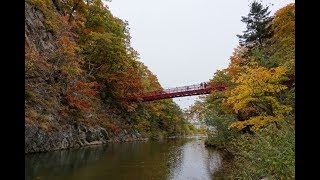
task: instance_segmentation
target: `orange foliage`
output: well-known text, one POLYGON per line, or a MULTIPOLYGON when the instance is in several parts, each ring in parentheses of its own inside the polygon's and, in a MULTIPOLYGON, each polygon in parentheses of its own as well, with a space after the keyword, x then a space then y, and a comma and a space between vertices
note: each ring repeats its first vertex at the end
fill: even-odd
POLYGON ((91 109, 90 97, 91 97, 95 96, 98 92, 99 85, 98 84, 96 81, 88 83, 87 83, 79 81, 67 91, 65 97, 68 101, 70 106, 72 106, 77 108, 80 110, 87 111, 91 109))
POLYGON ((109 79, 114 78, 114 83, 116 88, 113 93, 122 107, 123 107, 129 112, 133 111, 136 107, 136 104, 134 103, 129 102, 128 100, 137 100, 141 99, 140 94, 142 90, 141 76, 138 74, 137 70, 132 67, 127 68, 127 72, 123 72, 119 73, 117 77, 112 77, 109 79))
POLYGON ((62 16, 60 20, 61 20, 61 25, 60 29, 61 29, 59 36, 59 37, 56 42, 57 46, 58 45, 60 53, 61 53, 67 57, 70 58, 74 58, 76 53, 76 52, 79 48, 77 44, 73 39, 77 38, 78 36, 74 33, 71 31, 72 27, 68 21, 68 17, 66 16, 62 16))
POLYGON ((230 74, 232 76, 237 76, 241 71, 243 65, 247 63, 247 60, 243 58, 243 56, 246 52, 247 51, 244 47, 240 47, 235 48, 233 54, 230 58, 230 62, 228 67, 227 70, 230 74))
POLYGON ((109 123, 107 126, 107 128, 111 130, 113 133, 117 133, 121 131, 122 130, 117 124, 113 123, 109 123))

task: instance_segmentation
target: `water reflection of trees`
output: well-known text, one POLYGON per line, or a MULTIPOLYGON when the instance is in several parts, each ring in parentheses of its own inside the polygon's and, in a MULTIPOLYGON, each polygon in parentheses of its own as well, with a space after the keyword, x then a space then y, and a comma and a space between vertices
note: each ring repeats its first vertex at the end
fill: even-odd
POLYGON ((48 179, 63 179, 68 177, 70 179, 86 179, 92 177, 100 178, 107 177, 111 179, 167 179, 171 168, 178 166, 180 162, 179 157, 181 157, 181 152, 179 149, 184 142, 180 140, 168 140, 170 141, 156 142, 144 142, 122 143, 109 144, 108 146, 100 146, 69 150, 65 150, 45 153, 26 155, 25 160, 25 165, 26 179, 33 179, 37 177, 48 179))
POLYGON ((215 150, 208 148, 207 150, 208 152, 207 165, 208 172, 210 172, 212 177, 213 177, 215 172, 221 167, 222 159, 219 153, 215 150))
MULTIPOLYGON (((159 142, 142 142, 120 143, 109 144, 106 146, 100 146, 84 148, 72 150, 68 150, 46 153, 26 155, 26 179, 35 179, 35 177, 40 177, 40 179, 75 179, 79 180, 84 179, 106 179, 106 178, 115 180, 120 179, 140 180, 143 179, 170 179, 170 173, 173 171, 181 171, 181 166, 183 166, 184 158, 189 154, 184 154, 184 145, 188 144, 189 141, 195 141, 191 139, 173 139, 159 142)), ((206 148, 199 147, 201 151, 206 148)), ((212 163, 209 159, 207 164, 212 163)))
POLYGON ((180 157, 179 153, 181 153, 180 148, 184 142, 180 140, 167 140, 169 141, 151 142, 145 142, 147 143, 140 142, 124 144, 117 144, 111 145, 108 151, 109 155, 106 160, 110 163, 105 164, 104 169, 110 169, 104 172, 110 172, 107 176, 111 179, 152 179, 168 179, 168 175, 170 174, 170 169, 175 166, 179 165, 179 158, 171 158, 174 157, 180 157), (121 178, 118 176, 121 175, 121 178), (109 170, 114 169, 111 171, 109 170))
POLYGON ((98 160, 102 157, 107 148, 106 146, 98 146, 96 147, 87 147, 79 149, 67 150, 57 151, 45 153, 31 154, 25 156, 25 170, 26 176, 25 174, 26 179, 37 176, 38 177, 44 176, 49 177, 55 177, 72 173, 78 169, 91 163, 93 163, 98 160))

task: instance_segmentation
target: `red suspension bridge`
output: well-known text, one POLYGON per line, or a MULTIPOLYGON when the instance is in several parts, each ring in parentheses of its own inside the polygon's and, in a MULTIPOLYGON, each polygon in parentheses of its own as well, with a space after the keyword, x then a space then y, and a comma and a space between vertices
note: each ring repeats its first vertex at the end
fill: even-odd
POLYGON ((141 95, 142 100, 143 102, 147 101, 151 101, 163 99, 179 97, 189 96, 205 94, 208 94, 213 91, 224 91, 227 85, 226 83, 222 82, 217 82, 211 83, 203 82, 205 83, 196 84, 188 86, 184 86, 180 87, 172 88, 161 90, 150 92, 145 93, 141 95))
MULTIPOLYGON (((224 91, 228 85, 224 82, 203 82, 203 83, 186 86, 172 88, 154 91, 145 93, 140 96, 142 100, 141 99, 142 102, 158 100, 178 97, 191 96, 195 95, 208 94, 213 91, 224 91)), ((282 82, 281 84, 291 87, 294 85, 294 76, 290 76, 288 80, 282 82)))

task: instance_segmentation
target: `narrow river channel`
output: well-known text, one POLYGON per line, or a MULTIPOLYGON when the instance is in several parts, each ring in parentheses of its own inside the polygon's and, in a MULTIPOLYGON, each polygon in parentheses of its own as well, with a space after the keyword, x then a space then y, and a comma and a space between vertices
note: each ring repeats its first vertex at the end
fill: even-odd
POLYGON ((204 139, 196 138, 181 138, 179 139, 169 139, 161 141, 134 142, 122 143, 115 143, 97 146, 43 153, 31 154, 25 156, 25 175, 26 179, 65 180, 102 180, 106 179, 115 180, 150 180, 154 179, 165 180, 208 180, 214 179, 213 174, 219 167, 221 163, 221 158, 217 151, 204 147, 204 139))

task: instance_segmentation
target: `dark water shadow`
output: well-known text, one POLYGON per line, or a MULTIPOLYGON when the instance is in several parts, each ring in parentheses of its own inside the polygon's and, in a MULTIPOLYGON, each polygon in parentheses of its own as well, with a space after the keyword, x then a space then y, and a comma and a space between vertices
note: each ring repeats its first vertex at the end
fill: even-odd
POLYGON ((179 179, 190 176, 211 178, 210 170, 210 154, 202 144, 204 143, 193 139, 172 139, 157 142, 142 142, 118 143, 77 149, 26 155, 25 160, 26 179, 44 179, 48 180, 55 179, 81 180, 88 179, 110 179, 114 180, 121 179, 139 180, 148 179, 179 179))

